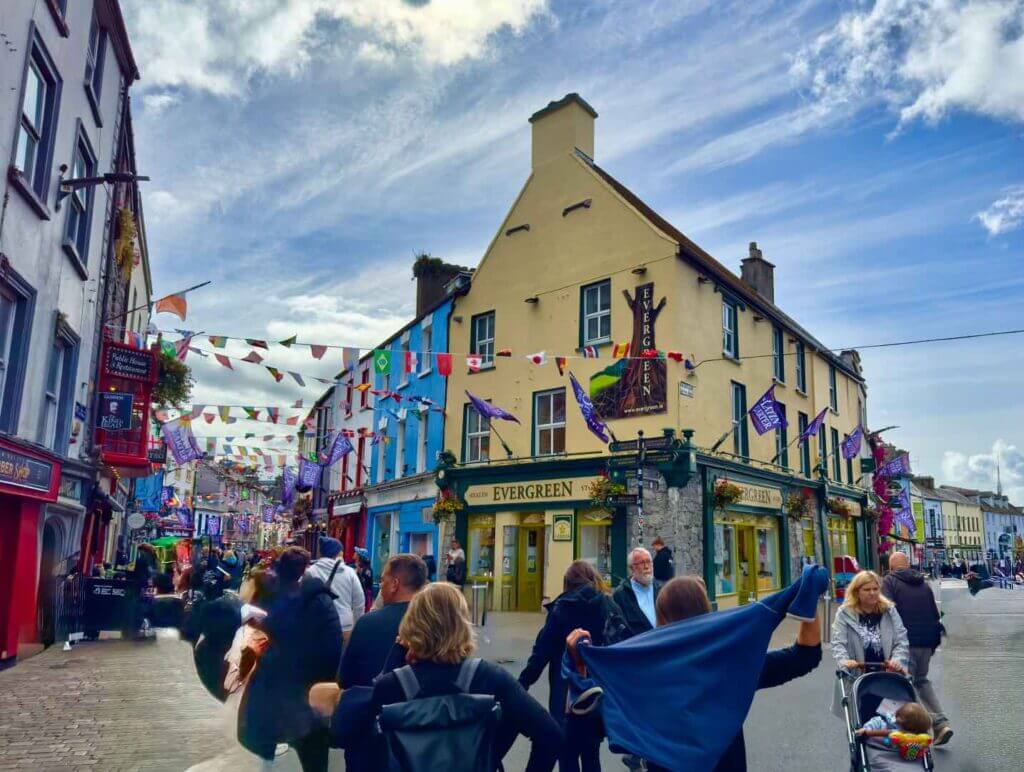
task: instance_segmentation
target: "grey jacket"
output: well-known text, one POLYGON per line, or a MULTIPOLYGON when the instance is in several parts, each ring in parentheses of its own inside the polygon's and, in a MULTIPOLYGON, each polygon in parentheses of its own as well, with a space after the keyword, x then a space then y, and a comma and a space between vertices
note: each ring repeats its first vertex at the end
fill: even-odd
MULTIPOLYGON (((846 607, 840 607, 833 622, 830 649, 838 667, 843 660, 851 659, 861 662, 864 658, 864 646, 859 629, 860 627, 856 612, 846 607)), ((879 628, 883 652, 886 660, 893 660, 906 669, 909 663, 909 645, 907 631, 895 607, 894 605, 882 615, 879 628)), ((839 716, 843 715, 841 702, 842 696, 839 680, 836 679, 831 712, 839 716)))

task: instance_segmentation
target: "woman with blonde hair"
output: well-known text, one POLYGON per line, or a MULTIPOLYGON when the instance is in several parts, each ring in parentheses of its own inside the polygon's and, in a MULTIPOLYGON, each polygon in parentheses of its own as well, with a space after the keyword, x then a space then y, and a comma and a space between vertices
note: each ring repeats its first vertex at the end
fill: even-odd
MULTIPOLYGON (((398 643, 406 649, 406 661, 418 685, 417 699, 455 693, 463 662, 472 657, 477 649, 465 597, 456 585, 438 582, 428 585, 413 597, 399 627, 398 643)), ((489 662, 479 660, 466 693, 477 695, 492 695, 502 708, 493 757, 497 768, 518 734, 524 734, 533 743, 526 772, 548 772, 553 768, 562 739, 561 731, 547 711, 529 695, 506 670, 489 662)), ((376 717, 385 706, 408 701, 396 670, 381 676, 375 681, 367 709, 376 717)), ((373 769, 386 769, 386 761, 379 757, 373 769)), ((350 713, 344 718, 335 713, 335 720, 358 720, 350 713)), ((386 749, 380 746, 379 753, 386 754, 386 749)))
MULTIPOLYGON (((844 601, 837 613, 832 626, 831 652, 838 666, 847 671, 874 670, 882 669, 905 674, 909 658, 909 644, 907 631, 893 603, 881 594, 881 579, 874 571, 865 570, 856 574, 846 589, 844 601)), ((836 715, 842 715, 840 686, 837 679, 832 709, 836 715)))

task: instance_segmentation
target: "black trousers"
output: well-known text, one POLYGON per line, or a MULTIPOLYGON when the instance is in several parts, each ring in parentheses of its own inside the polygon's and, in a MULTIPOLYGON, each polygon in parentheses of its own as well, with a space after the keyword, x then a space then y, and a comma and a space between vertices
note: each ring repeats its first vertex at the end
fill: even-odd
POLYGON ((330 735, 327 727, 319 727, 312 732, 299 740, 290 743, 297 753, 303 772, 327 772, 330 746, 330 735))

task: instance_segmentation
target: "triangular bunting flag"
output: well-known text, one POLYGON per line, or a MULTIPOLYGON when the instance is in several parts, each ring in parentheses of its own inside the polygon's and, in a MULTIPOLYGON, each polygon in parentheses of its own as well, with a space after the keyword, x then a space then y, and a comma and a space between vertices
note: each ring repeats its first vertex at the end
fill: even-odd
POLYGON ((194 405, 190 415, 190 420, 194 420, 198 418, 204 411, 205 405, 194 405))
POLYGON ((254 420, 259 420, 259 414, 260 410, 253 407, 242 407, 243 411, 247 414, 248 418, 254 420))
POLYGON ((559 376, 564 375, 567 362, 567 358, 563 356, 555 356, 555 362, 559 372, 559 376))
POLYGON ((212 413, 207 414, 204 412, 203 416, 207 424, 212 424, 212 423, 216 417, 216 415, 212 413))
POLYGON ((292 426, 296 426, 298 422, 299 416, 294 416, 286 419, 286 424, 292 426))
POLYGON ((298 385, 305 387, 306 385, 304 380, 302 376, 298 372, 289 371, 289 375, 295 380, 298 385))
POLYGON ((222 421, 227 423, 230 416, 230 406, 218 406, 218 412, 222 421))
POLYGON ((360 349, 352 347, 343 347, 343 366, 345 371, 354 372, 358 365, 359 355, 360 349))
POLYGON ((293 335, 288 338, 280 341, 279 340, 279 344, 286 347, 290 347, 295 343, 297 339, 297 335, 293 335))
POLYGON ((187 314, 187 303, 186 298, 182 295, 170 295, 156 301, 155 308, 155 313, 165 312, 174 314, 179 317, 184 322, 187 314))
POLYGON ((630 350, 630 345, 627 343, 617 343, 613 345, 612 358, 625 358, 629 357, 630 350))
POLYGON ((599 358, 599 353, 597 347, 590 345, 592 346, 585 346, 582 350, 583 358, 599 358))
POLYGON ((251 346, 265 349, 269 349, 266 340, 254 339, 245 339, 247 344, 251 346))
POLYGON ((267 409, 270 422, 277 424, 279 417, 279 408, 273 407, 268 407, 267 409))
POLYGON ((241 361, 251 363, 261 363, 264 359, 255 351, 251 351, 248 355, 240 360, 241 361))
POLYGON ((303 406, 303 401, 302 399, 298 399, 295 403, 291 405, 292 408, 296 408, 296 409, 304 407, 303 406))
POLYGON ((226 336, 219 336, 211 335, 207 336, 210 343, 212 345, 216 348, 223 348, 226 346, 227 338, 226 336))
POLYGON ((438 372, 442 377, 448 377, 452 371, 452 364, 453 358, 451 353, 438 353, 436 357, 438 372))
POLYGON ((322 358, 326 352, 327 347, 322 345, 311 344, 310 347, 311 353, 314 358, 318 360, 322 358))
POLYGON ((284 376, 280 371, 273 367, 266 366, 266 368, 270 374, 274 377, 276 382, 281 382, 284 376))
POLYGON ((219 364, 228 369, 234 370, 229 358, 223 355, 219 354, 214 354, 214 358, 219 364))
POLYGON ((479 372, 482 366, 482 357, 479 355, 471 355, 466 357, 467 368, 472 372, 479 372))
POLYGON ((496 356, 501 357, 511 357, 512 353, 511 349, 502 349, 496 352, 496 356))

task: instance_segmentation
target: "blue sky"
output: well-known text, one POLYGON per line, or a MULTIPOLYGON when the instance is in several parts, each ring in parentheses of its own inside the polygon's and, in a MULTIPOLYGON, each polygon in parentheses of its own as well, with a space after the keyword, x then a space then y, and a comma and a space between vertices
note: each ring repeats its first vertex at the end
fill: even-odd
MULTIPOLYGON (((598 110, 596 160, 706 249, 735 270, 752 239, 776 265, 776 300, 828 345, 841 346, 1024 327, 1024 3, 1019 0, 878 0, 874 2, 563 2, 556 0, 297 0, 122 0, 143 79, 133 89, 140 168, 154 179, 145 190, 146 217, 157 295, 210 278, 214 284, 190 297, 190 330, 372 346, 407 320, 414 306, 409 264, 418 249, 475 266, 529 171, 529 114, 569 91, 578 91, 598 110)), ((951 483, 994 487, 994 458, 1000 455, 1004 485, 1024 504, 1024 335, 961 343, 863 351, 872 425, 899 424, 891 439, 911 449, 916 469, 951 483)), ((317 391, 275 384, 262 369, 240 365, 234 375, 200 359, 195 401, 282 405, 317 391)), ((305 373, 330 375, 337 362, 316 363, 299 348, 275 352, 268 362, 305 373)))

